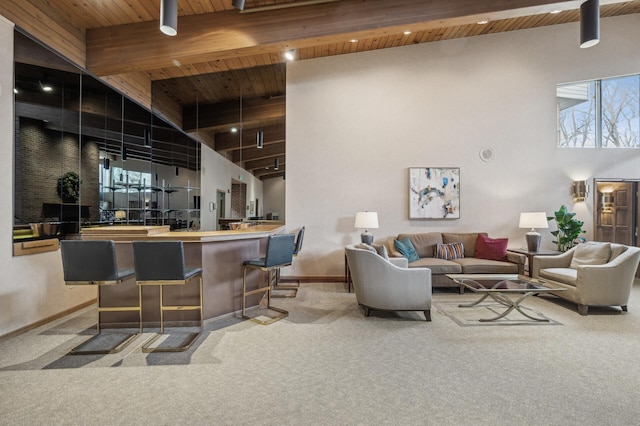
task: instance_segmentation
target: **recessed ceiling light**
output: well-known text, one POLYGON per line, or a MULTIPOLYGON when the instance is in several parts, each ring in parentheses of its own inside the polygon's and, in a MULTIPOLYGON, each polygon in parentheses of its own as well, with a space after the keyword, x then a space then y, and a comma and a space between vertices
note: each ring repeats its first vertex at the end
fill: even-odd
POLYGON ((351 38, 350 43, 356 43, 360 40, 356 39, 352 39, 351 38))
POLYGON ((288 61, 292 61, 295 59, 296 53, 296 49, 290 49, 286 51, 285 50, 284 56, 288 61))
POLYGON ((484 25, 488 23, 490 21, 486 20, 480 20, 482 21, 478 21, 477 24, 484 25))
POLYGON ((238 131, 239 130, 235 127, 233 127, 229 130, 233 133, 237 133, 238 131))
POLYGON ((554 10, 549 13, 551 14, 557 14, 563 11, 561 10, 554 10))
POLYGON ((409 35, 413 32, 409 31, 404 31, 403 35, 404 34, 405 35, 409 35))

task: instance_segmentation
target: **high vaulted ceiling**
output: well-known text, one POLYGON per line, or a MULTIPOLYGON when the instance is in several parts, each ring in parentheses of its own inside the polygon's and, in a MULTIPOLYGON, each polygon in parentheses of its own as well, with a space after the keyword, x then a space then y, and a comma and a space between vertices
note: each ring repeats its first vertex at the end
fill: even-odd
MULTIPOLYGON (((231 0, 178 0, 178 35, 172 38, 159 32, 160 0, 1 0, 0 12, 21 26, 21 13, 37 16, 38 8, 45 10, 62 26, 69 25, 85 39, 85 67, 95 75, 109 79, 133 75, 142 76, 151 82, 151 104, 154 109, 225 156, 261 178, 281 176, 286 171, 285 102, 285 49, 297 49, 297 60, 301 60, 538 27, 579 21, 579 1, 510 0, 246 0, 244 12, 234 9, 231 0), (264 148, 256 149, 256 131, 264 131, 264 148), (272 164, 279 158, 280 169, 275 171, 272 164), (242 128, 240 133, 231 133, 232 126, 242 128)), ((600 0, 602 17, 640 13, 640 1, 600 0)), ((39 31, 25 23, 27 32, 39 31)), ((576 25, 576 50, 579 37, 576 25)), ((45 29, 55 33, 58 28, 45 29)))

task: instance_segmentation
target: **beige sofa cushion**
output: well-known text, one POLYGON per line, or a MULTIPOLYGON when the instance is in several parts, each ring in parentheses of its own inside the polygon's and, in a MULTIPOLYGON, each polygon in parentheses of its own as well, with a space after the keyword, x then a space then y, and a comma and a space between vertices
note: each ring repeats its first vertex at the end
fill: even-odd
POLYGON ((409 264, 409 268, 420 267, 425 267, 431 270, 432 275, 462 273, 462 267, 458 264, 452 261, 441 259, 429 257, 425 257, 418 260, 409 264))
POLYGON ((435 247, 437 243, 443 243, 443 238, 441 232, 432 232, 430 233, 402 234, 398 235, 397 239, 401 240, 405 238, 409 238, 420 258, 434 257, 435 247))
POLYGON ((501 261, 490 260, 475 258, 462 258, 450 261, 460 264, 463 274, 481 274, 485 273, 500 274, 518 274, 518 265, 513 263, 501 261))
POLYGON ((575 286, 577 281, 577 270, 572 268, 549 268, 540 270, 539 275, 540 278, 555 281, 566 284, 570 285, 575 286))
MULTIPOLYGON (((459 242, 462 242, 464 246, 464 257, 475 257, 475 250, 478 233, 442 233, 442 239, 443 243, 447 244, 459 242)), ((486 232, 481 234, 487 236, 486 232)))
POLYGON ((611 247, 610 243, 596 242, 585 242, 587 243, 578 244, 574 250, 572 259, 569 267, 574 269, 581 265, 600 265, 608 262, 611 254, 611 247))

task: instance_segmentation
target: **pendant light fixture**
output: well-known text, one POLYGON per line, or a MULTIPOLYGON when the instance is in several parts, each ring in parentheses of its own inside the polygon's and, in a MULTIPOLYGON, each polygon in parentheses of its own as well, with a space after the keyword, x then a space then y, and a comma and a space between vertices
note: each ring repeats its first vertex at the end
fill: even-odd
POLYGON ((256 146, 258 149, 262 149, 264 145, 264 133, 262 129, 261 129, 257 132, 256 137, 256 146))
POLYGON ((580 48, 587 48, 596 45, 599 41, 600 36, 599 23, 599 0, 588 0, 580 5, 580 48))
POLYGON ((178 0, 161 0, 160 9, 160 30, 165 34, 171 36, 177 35, 178 8, 177 6, 178 0))

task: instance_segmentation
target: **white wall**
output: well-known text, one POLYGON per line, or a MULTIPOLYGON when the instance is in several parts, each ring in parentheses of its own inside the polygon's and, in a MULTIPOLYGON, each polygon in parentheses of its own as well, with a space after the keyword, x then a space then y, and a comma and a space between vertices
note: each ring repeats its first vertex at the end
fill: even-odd
POLYGON ((216 216, 215 211, 209 211, 209 205, 216 202, 216 195, 218 190, 224 191, 226 195, 225 200, 225 211, 223 217, 230 217, 231 207, 231 196, 230 192, 232 180, 244 182, 247 186, 246 198, 247 204, 252 200, 259 199, 261 204, 257 215, 262 215, 264 203, 263 188, 263 184, 261 180, 255 177, 242 168, 227 160, 215 151, 203 144, 202 143, 201 148, 202 155, 201 172, 201 230, 216 230, 216 216))
MULTIPOLYGON (((0 282, 0 336, 57 314, 95 298, 95 288, 87 287, 65 287, 63 279, 60 251, 15 257, 12 255, 13 203, 13 184, 0 185, 0 205, 4 206, 0 211, 0 268, 2 275, 0 282)), ((5 171, 5 177, 13 176, 14 116, 13 101, 13 25, 0 16, 0 59, 0 101, 0 141, 0 168, 5 171)))
POLYGON ((279 220, 286 221, 286 207, 285 203, 286 187, 286 180, 278 176, 278 178, 265 179, 263 182, 264 198, 264 214, 271 213, 278 213, 279 220))
MULTIPOLYGON (((510 237, 510 247, 524 247, 524 231, 517 228, 520 211, 545 211, 550 214, 564 203, 585 223, 589 239, 593 234, 593 201, 573 204, 569 191, 573 179, 640 178, 640 150, 556 149, 556 84, 640 72, 640 57, 636 48, 640 35, 640 14, 601 20, 601 43, 589 49, 578 48, 579 23, 301 61, 287 65, 287 154, 286 207, 288 227, 307 226, 304 249, 288 273, 292 275, 322 276, 343 274, 345 244, 359 241, 359 231, 353 228, 355 212, 363 210, 378 211, 380 228, 373 231, 377 242, 402 232, 443 231, 484 231, 495 237, 510 237), (408 167, 461 167, 461 218, 457 220, 408 220, 408 167), (493 162, 481 162, 479 152, 485 146, 496 150, 493 162)), ((552 248, 551 227, 542 231, 544 248, 552 248)))

